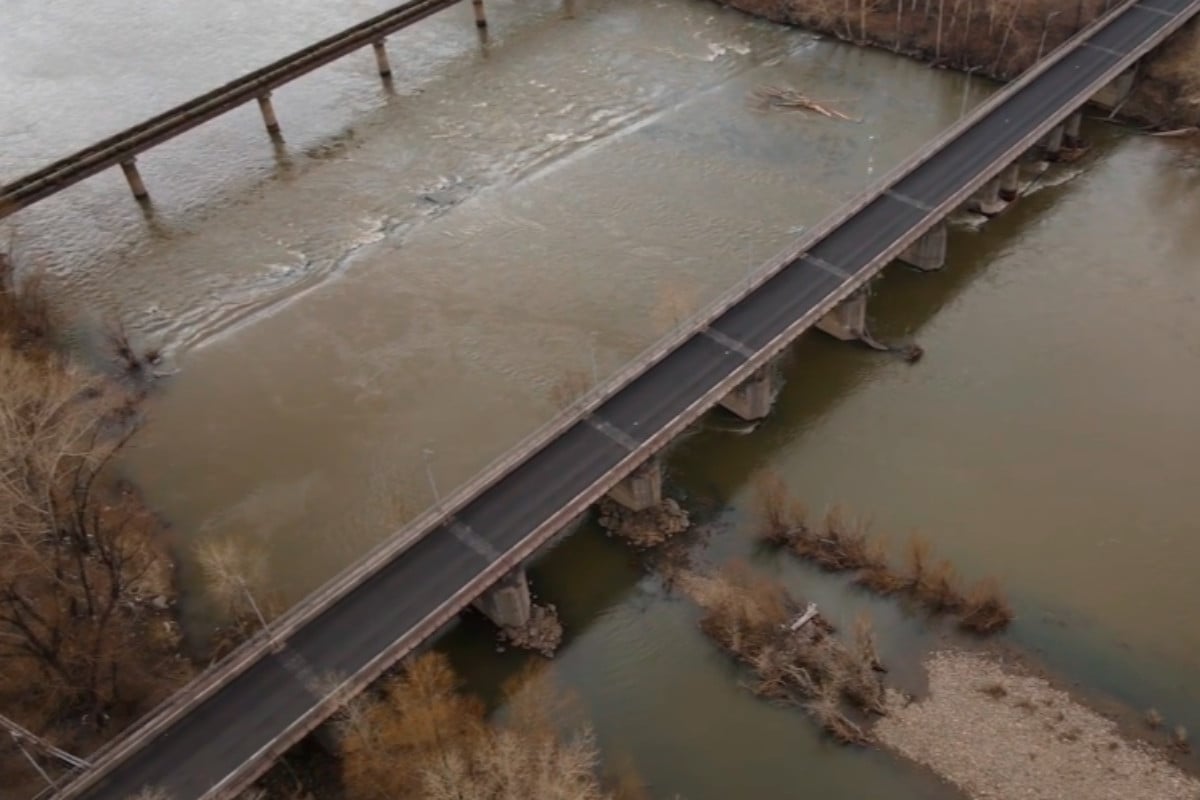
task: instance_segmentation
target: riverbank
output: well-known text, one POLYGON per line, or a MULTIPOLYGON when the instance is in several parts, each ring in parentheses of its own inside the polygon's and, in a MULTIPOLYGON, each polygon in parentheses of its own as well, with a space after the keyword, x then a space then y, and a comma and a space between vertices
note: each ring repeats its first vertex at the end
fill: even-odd
MULTIPOLYGON (((874 46, 935 64, 1002 81, 1011 80, 1105 11, 1106 4, 1100 0, 1079 0, 1078 4, 1056 0, 999 0, 977 4, 967 0, 874 0, 846 0, 839 4, 826 0, 720 0, 727 6, 780 23, 797 25, 856 44, 874 46)), ((1200 125, 1200 24, 1192 20, 1142 61, 1133 93, 1120 109, 1121 117, 1162 130, 1200 125)))
POLYGON ((1044 678, 1003 663, 997 656, 958 651, 942 651, 927 658, 928 695, 918 701, 892 689, 888 694, 887 714, 876 723, 873 732, 883 746, 925 766, 975 800, 986 798, 1029 798, 1041 800, 1084 796, 1094 800, 1192 800, 1200 795, 1200 781, 1179 769, 1158 749, 1126 736, 1114 721, 1085 706, 1044 678))
MULTIPOLYGON (((174 568, 165 546, 164 527, 133 488, 108 469, 138 429, 140 392, 80 367, 54 346, 52 317, 36 283, 17 286, 10 263, 0 255, 0 548, 4 553, 0 571, 0 711, 47 743, 83 757, 164 699, 193 673, 182 653, 182 637, 172 610, 175 601, 174 568)), ((0 752, 0 777, 15 797, 31 796, 45 786, 39 769, 55 775, 66 765, 46 756, 43 741, 0 752)))

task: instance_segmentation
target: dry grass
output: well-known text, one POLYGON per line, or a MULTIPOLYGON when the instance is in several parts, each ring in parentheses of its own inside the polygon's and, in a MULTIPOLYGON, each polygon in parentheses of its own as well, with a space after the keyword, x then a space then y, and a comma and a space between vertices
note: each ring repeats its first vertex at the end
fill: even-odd
POLYGON ((961 588, 961 582, 954 567, 947 560, 941 559, 931 564, 924 572, 920 581, 912 584, 915 596, 930 611, 934 613, 957 612, 966 601, 961 588))
POLYGON ((960 624, 963 628, 979 634, 988 634, 1002 629, 1008 626, 1015 616, 1012 609, 995 579, 987 578, 976 583, 967 593, 966 598, 960 613, 960 624))
POLYGON ((40 275, 36 274, 28 277, 18 286, 14 266, 6 254, 0 251, 0 339, 6 342, 6 346, 25 356, 43 358, 48 352, 48 344, 53 329, 51 315, 40 275))
POLYGON ((796 536, 807 532, 807 510, 803 503, 792 497, 779 473, 769 470, 762 470, 755 474, 752 480, 754 491, 753 512, 758 523, 761 537, 766 541, 775 544, 787 544, 796 536))
POLYGON ((836 740, 863 744, 867 735, 848 717, 846 705, 866 712, 883 713, 885 692, 878 676, 880 668, 869 623, 861 619, 856 627, 854 647, 849 647, 830 634, 830 626, 818 617, 794 632, 788 626, 800 605, 780 584, 754 572, 738 561, 713 574, 686 573, 678 577, 678 585, 702 610, 700 628, 722 648, 750 668, 754 676, 753 691, 761 697, 806 708, 836 740))

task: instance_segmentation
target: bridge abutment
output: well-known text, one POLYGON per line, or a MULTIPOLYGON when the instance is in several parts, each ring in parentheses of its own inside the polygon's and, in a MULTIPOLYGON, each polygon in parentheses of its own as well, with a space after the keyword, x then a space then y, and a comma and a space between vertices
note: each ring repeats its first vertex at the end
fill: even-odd
POLYGON ((769 364, 758 370, 748 379, 718 402, 724 408, 745 421, 757 421, 769 415, 778 387, 777 371, 769 364))
POLYGON ((608 495, 612 500, 633 511, 639 511, 659 505, 662 501, 662 472, 661 463, 658 458, 651 458, 628 476, 609 490, 608 495))
POLYGON ((867 291, 860 289, 844 300, 816 323, 816 327, 823 332, 843 341, 855 341, 862 338, 866 330, 867 291))
POLYGON ((945 222, 939 222, 904 250, 898 257, 902 262, 924 271, 931 271, 943 269, 946 259, 948 234, 945 222))
POLYGON ((526 575, 524 570, 518 569, 504 578, 473 602, 473 605, 501 629, 522 628, 529 624, 532 612, 532 600, 526 575))

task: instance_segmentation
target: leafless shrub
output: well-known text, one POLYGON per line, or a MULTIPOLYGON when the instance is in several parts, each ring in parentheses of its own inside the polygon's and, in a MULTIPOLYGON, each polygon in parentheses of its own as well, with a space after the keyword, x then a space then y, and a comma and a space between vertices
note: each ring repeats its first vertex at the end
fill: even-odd
POLYGON ((168 656, 176 641, 146 609, 145 601, 169 591, 169 570, 156 535, 158 525, 130 488, 111 478, 107 469, 136 431, 138 419, 133 399, 116 388, 71 366, 59 355, 47 351, 34 359, 14 350, 0 338, 0 542, 6 555, 0 562, 0 655, 8 669, 28 676, 31 690, 61 713, 83 715, 99 730, 112 717, 135 713, 178 679, 177 660, 168 656))
POLYGON ((915 584, 915 595, 932 613, 954 612, 963 606, 964 599, 956 569, 946 560, 942 559, 935 562, 925 570, 919 583, 915 584))
POLYGON ((1172 746, 1181 753, 1188 753, 1191 749, 1188 732, 1185 726, 1179 724, 1173 729, 1171 739, 1172 746))
POLYGON ((958 614, 961 627, 980 634, 988 634, 1004 628, 1013 620, 1013 612, 994 579, 981 580, 964 593, 955 567, 945 559, 933 560, 929 541, 920 534, 912 533, 907 545, 904 570, 897 570, 890 565, 885 541, 868 535, 869 525, 864 519, 848 514, 836 505, 830 508, 818 526, 808 527, 803 504, 793 498, 777 474, 765 471, 755 475, 754 515, 758 523, 759 537, 772 544, 785 545, 798 557, 829 571, 855 571, 855 584, 881 595, 903 593, 934 614, 958 614))
POLYGON ((980 687, 979 691, 987 695, 995 700, 1000 700, 1007 696, 1008 692, 1005 686, 999 682, 993 682, 980 687))
POLYGON ((807 533, 806 523, 807 511, 804 504, 792 497, 781 477, 775 471, 763 470, 754 475, 752 482, 754 489, 753 509, 755 518, 758 523, 761 538, 774 544, 787 544, 793 537, 807 533))
POLYGON ((967 593, 960 613, 960 624, 963 628, 979 634, 988 634, 1005 628, 1014 619, 1014 612, 1002 592, 997 581, 993 578, 987 578, 976 583, 967 593))
POLYGON ((384 686, 384 700, 368 702, 362 710, 362 724, 345 729, 343 744, 343 781, 350 797, 376 800, 409 797, 437 800, 469 798, 575 800, 606 800, 597 775, 599 755, 590 728, 579 722, 568 736, 560 733, 561 722, 572 718, 574 704, 569 697, 553 689, 545 670, 528 670, 506 686, 508 719, 489 726, 481 702, 460 692, 457 679, 444 656, 432 652, 408 662, 401 677, 384 686))
POLYGON ((1145 714, 1144 718, 1146 725, 1152 729, 1157 729, 1161 727, 1164 721, 1160 712, 1154 708, 1149 708, 1145 714))
POLYGON ((755 679, 750 687, 757 695, 778 702, 806 707, 839 741, 864 742, 863 732, 847 719, 840 706, 843 700, 865 711, 884 714, 883 687, 876 673, 880 668, 868 622, 859 621, 854 649, 828 634, 829 627, 818 617, 794 631, 788 623, 797 604, 779 584, 736 562, 711 575, 690 573, 680 577, 678 583, 702 610, 701 629, 721 647, 750 668, 755 679))
POLYGON ((52 328, 52 319, 41 273, 33 273, 18 285, 14 266, 11 260, 4 252, 0 251, 0 339, 5 340, 5 346, 30 357, 41 357, 46 355, 52 328))

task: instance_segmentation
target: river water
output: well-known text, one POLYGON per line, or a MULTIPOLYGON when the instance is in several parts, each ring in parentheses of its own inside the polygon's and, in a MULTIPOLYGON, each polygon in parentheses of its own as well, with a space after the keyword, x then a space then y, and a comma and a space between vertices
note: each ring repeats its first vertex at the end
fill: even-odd
MULTIPOLYGON (((832 43, 689 0, 587 2, 567 21, 556 2, 491 2, 492 43, 481 50, 463 4, 390 39, 395 84, 382 87, 367 50, 275 93, 285 141, 271 144, 253 107, 237 110, 140 158, 154 202, 145 213, 130 200, 118 171, 100 175, 0 224, 23 263, 44 269, 80 352, 97 353, 96 330, 119 321, 138 341, 164 348, 170 376, 150 401, 148 422, 125 466, 173 526, 189 629, 201 637, 211 619, 189 554, 205 538, 235 537, 268 564, 270 591, 293 602, 429 504, 554 414, 556 388, 602 379, 979 101, 989 88, 887 54, 832 43), (855 123, 752 108, 747 95, 760 85, 792 85, 861 119, 855 123)), ((885 661, 908 663, 943 636, 921 620, 751 546, 744 514, 753 470, 774 467, 813 509, 836 501, 873 516, 878 531, 921 530, 969 576, 996 574, 1013 595, 1020 616, 1009 637, 1081 686, 1200 729, 1200 694, 1188 680, 1200 667, 1194 486, 1200 442, 1191 411, 1200 405, 1200 333, 1197 329, 1200 155, 1184 143, 1135 137, 1093 122, 1094 152, 1083 162, 1051 171, 1019 206, 980 229, 956 227, 945 272, 922 275, 894 266, 872 298, 873 324, 882 336, 915 337, 927 350, 917 365, 810 335, 793 349, 775 414, 753 431, 714 414, 670 453, 672 489, 707 507, 713 531, 695 550, 702 561, 746 556, 845 621, 862 609, 873 615, 885 661)), ((947 792, 922 772, 884 754, 848 752, 825 743, 801 714, 764 706, 738 685, 737 672, 697 632, 694 613, 646 575, 635 557, 587 524, 534 565, 535 590, 559 607, 568 631, 556 674, 582 698, 608 755, 628 757, 660 797, 934 797, 947 792)), ((158 3, 9 1, 0 30, 0 175, 12 177, 384 8, 383 2, 158 3)), ((446 642, 474 686, 488 693, 521 659, 495 651, 483 625, 468 621, 446 642)))

